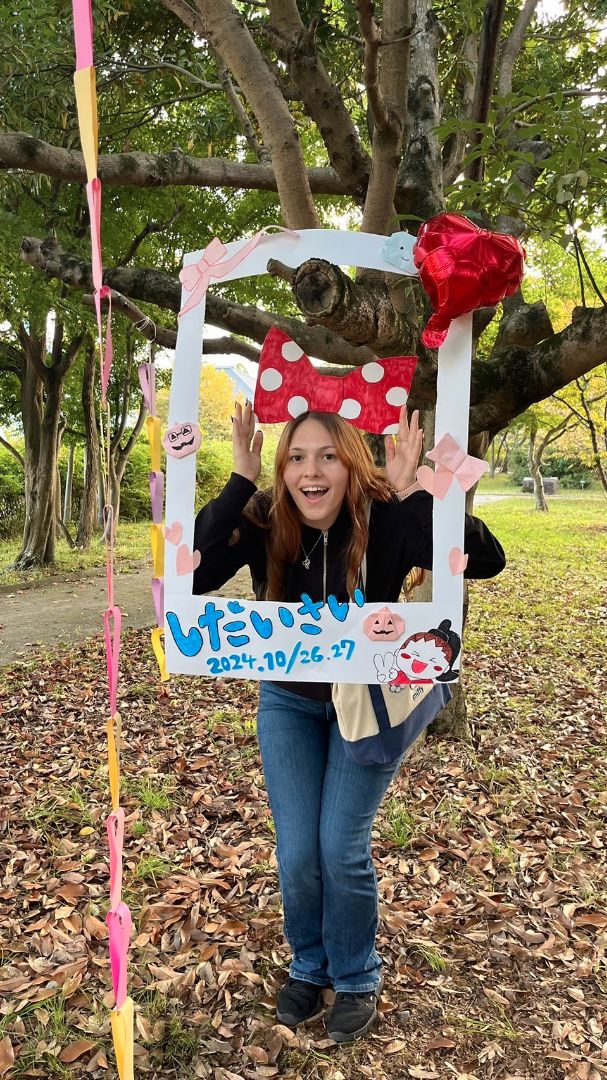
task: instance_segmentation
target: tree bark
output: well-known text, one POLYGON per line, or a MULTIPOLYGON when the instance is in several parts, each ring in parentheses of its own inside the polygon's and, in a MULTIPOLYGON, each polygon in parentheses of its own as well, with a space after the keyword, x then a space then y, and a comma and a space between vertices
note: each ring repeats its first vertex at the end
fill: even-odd
POLYGON ((532 429, 530 433, 528 459, 530 472, 534 482, 534 487, 535 509, 541 512, 546 512, 549 510, 546 498, 541 471, 541 459, 543 446, 541 442, 538 443, 537 434, 536 430, 532 429))
POLYGON ((73 478, 74 468, 74 461, 75 447, 72 442, 69 447, 64 496, 62 522, 67 529, 71 523, 72 511, 73 478))
POLYGON ((61 428, 61 409, 64 381, 80 347, 82 336, 78 335, 64 348, 62 323, 56 320, 50 365, 45 365, 45 321, 39 334, 29 329, 22 323, 19 332, 23 353, 23 367, 21 381, 21 405, 25 446, 25 520, 21 549, 15 560, 14 567, 19 570, 27 570, 34 566, 51 564, 55 558, 56 523, 61 521, 61 504, 57 502, 58 453, 61 428))
MULTIPOLYGON (((278 192, 278 186, 273 165, 231 161, 221 158, 195 158, 176 149, 167 152, 154 154, 136 151, 127 153, 100 155, 98 162, 98 175, 104 185, 133 186, 151 189, 172 186, 192 186, 278 192)), ((0 133, 0 170, 17 170, 36 173, 67 182, 87 183, 83 153, 54 146, 25 132, 0 133)), ((349 196, 350 190, 333 168, 313 167, 307 170, 307 179, 313 193, 340 196, 349 196)))

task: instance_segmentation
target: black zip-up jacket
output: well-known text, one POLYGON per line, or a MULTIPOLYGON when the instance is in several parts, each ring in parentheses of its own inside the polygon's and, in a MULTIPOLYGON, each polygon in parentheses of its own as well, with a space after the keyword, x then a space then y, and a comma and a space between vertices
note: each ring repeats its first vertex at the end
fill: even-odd
MULTIPOLYGON (((253 482, 233 472, 222 492, 197 513, 193 547, 201 553, 201 563, 194 573, 193 593, 203 594, 221 587, 245 564, 250 568, 254 593, 259 600, 266 596, 266 531, 243 517, 243 510, 257 489, 253 482)), ((425 492, 416 492, 401 502, 396 497, 390 502, 373 501, 370 514, 365 595, 366 603, 397 602, 406 574, 415 566, 432 570, 432 497, 425 492)), ((336 521, 327 532, 326 543, 319 539, 319 530, 303 525, 302 530, 302 550, 294 564, 286 568, 284 601, 297 602, 304 591, 315 601, 332 594, 342 602, 347 601, 345 553, 349 542, 351 522, 344 506, 336 521), (303 565, 304 551, 310 556, 309 570, 303 565)), ((505 567, 505 554, 499 542, 479 518, 466 514, 464 551, 468 556, 466 578, 488 578, 496 575, 505 567)), ((290 682, 281 684, 284 688, 314 699, 331 700, 330 685, 290 682)))

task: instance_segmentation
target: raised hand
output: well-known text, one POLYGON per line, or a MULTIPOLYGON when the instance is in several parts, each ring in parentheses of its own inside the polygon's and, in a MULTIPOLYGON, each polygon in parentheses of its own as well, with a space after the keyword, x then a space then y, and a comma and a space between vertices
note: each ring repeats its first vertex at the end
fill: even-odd
POLYGON ((410 424, 408 423, 406 404, 400 409, 399 422, 399 429, 395 439, 391 436, 385 436, 386 464, 386 473, 388 480, 396 492, 405 491, 415 480, 418 465, 423 443, 423 429, 419 429, 419 414, 417 410, 413 412, 410 424))
POLYGON ((235 403, 235 412, 232 425, 232 436, 234 467, 235 472, 256 484, 261 468, 261 451, 263 440, 263 434, 260 429, 255 433, 255 423, 252 403, 247 401, 244 408, 239 403, 235 403))

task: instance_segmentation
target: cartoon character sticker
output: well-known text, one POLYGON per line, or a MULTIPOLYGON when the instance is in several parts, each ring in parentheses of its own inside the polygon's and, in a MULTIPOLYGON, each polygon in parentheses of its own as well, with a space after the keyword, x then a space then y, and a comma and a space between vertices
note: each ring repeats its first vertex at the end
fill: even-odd
POLYGON ((461 650, 461 639, 451 628, 451 620, 443 620, 437 628, 411 635, 393 653, 379 654, 373 658, 379 682, 387 682, 392 692, 399 693, 405 685, 452 681, 458 677, 458 670, 454 670, 453 666, 461 650))
POLYGON ((167 454, 177 459, 182 458, 198 450, 201 444, 202 435, 198 424, 191 422, 176 423, 166 431, 162 439, 162 444, 167 454))

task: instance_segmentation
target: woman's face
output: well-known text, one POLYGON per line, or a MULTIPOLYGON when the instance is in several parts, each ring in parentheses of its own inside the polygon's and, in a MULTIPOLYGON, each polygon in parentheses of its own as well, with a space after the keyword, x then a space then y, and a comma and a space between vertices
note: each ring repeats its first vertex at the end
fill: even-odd
POLYGON ((332 442, 330 433, 318 420, 310 418, 301 423, 293 434, 288 454, 288 461, 282 477, 304 523, 319 530, 327 530, 336 520, 346 493, 349 471, 338 456, 336 447, 332 442))

